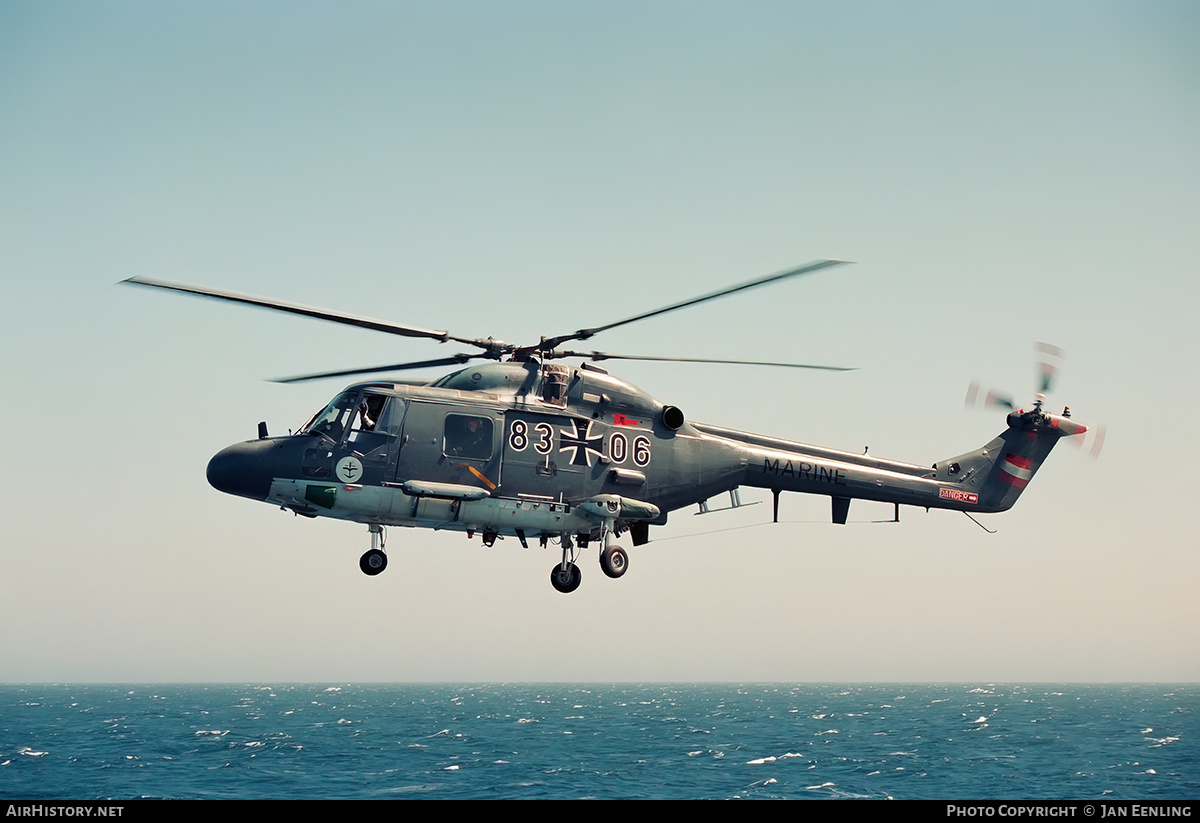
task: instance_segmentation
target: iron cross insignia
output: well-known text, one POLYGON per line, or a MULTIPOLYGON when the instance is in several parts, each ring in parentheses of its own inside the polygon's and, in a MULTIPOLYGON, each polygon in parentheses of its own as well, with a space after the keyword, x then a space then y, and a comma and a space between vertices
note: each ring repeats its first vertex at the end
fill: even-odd
POLYGON ((577 466, 591 466, 593 462, 593 455, 598 458, 603 455, 603 438, 599 436, 591 437, 591 431, 593 422, 575 419, 573 429, 560 429, 560 452, 572 451, 571 464, 577 466))

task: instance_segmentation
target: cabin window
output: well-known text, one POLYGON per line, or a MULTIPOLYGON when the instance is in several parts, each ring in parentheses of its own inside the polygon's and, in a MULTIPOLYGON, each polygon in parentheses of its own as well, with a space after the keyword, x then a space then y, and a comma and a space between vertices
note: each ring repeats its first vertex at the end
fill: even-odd
POLYGON ((493 451, 493 422, 490 418, 470 415, 448 414, 445 419, 444 438, 444 455, 468 459, 487 460, 491 458, 493 451))

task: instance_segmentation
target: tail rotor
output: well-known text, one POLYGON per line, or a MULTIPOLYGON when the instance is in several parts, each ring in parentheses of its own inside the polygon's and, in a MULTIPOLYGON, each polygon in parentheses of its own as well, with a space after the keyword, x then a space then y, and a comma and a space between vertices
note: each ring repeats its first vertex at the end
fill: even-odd
MULTIPOLYGON (((1037 369, 1036 391, 1032 411, 1040 415, 1047 395, 1053 391, 1064 360, 1064 351, 1059 347, 1039 341, 1035 346, 1037 369)), ((973 380, 968 387, 965 403, 966 408, 991 407, 1001 407, 1012 413, 1025 411, 1018 408, 1012 394, 984 386, 973 380)), ((1099 423, 1082 424, 1078 419, 1073 418, 1068 407, 1064 407, 1061 418, 1073 419, 1077 423, 1081 423, 1079 435, 1068 438, 1070 442, 1092 458, 1098 457, 1103 447, 1106 435, 1106 427, 1099 423)))

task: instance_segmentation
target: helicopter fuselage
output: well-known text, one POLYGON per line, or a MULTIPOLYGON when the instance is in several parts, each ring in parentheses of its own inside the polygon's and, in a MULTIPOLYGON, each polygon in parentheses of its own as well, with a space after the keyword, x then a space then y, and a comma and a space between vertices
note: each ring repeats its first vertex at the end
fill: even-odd
MULTIPOLYGON (((875 458, 687 421, 681 411, 594 366, 567 367, 530 361, 472 366, 425 385, 385 382, 360 383, 346 389, 295 435, 254 440, 228 447, 210 460, 207 478, 221 491, 271 503, 309 517, 325 516, 370 524, 481 532, 487 542, 500 535, 581 542, 631 529, 635 545, 648 541, 647 526, 665 524, 668 513, 744 486, 825 495, 832 499, 832 520, 844 524, 851 498, 979 512, 1008 509, 1057 437, 1046 439, 1038 453, 992 471, 1011 439, 1038 440, 1019 421, 986 447, 930 467, 875 458), (1013 482, 987 482, 994 475, 1013 482)), ((1071 421, 1044 414, 1041 429, 1069 435, 1071 421)))

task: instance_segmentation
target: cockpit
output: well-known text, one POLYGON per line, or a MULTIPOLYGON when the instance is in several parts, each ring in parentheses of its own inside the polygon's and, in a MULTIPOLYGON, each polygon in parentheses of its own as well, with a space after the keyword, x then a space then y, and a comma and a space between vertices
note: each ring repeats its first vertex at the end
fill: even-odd
MULTIPOLYGON (((323 435, 339 443, 348 429, 352 432, 373 432, 377 429, 386 430, 385 413, 388 409, 387 396, 357 389, 352 389, 343 392, 336 397, 322 410, 315 415, 298 432, 302 435, 323 435)), ((399 406, 403 404, 398 402, 390 405, 399 406)))

